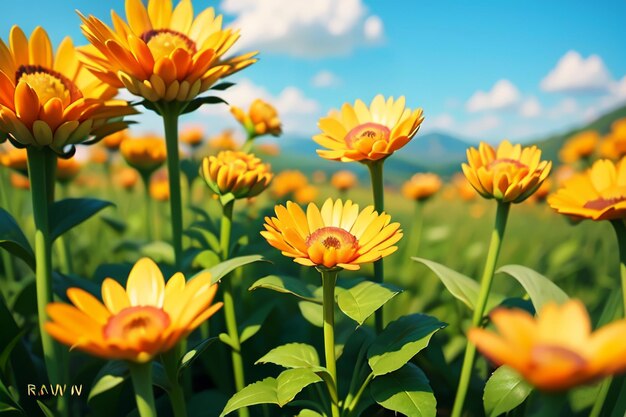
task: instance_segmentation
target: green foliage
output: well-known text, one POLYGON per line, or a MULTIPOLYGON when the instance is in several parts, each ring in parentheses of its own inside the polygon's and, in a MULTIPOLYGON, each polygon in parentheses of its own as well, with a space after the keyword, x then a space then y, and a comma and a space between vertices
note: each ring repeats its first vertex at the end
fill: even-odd
POLYGON ((495 417, 510 412, 518 406, 529 396, 533 389, 518 373, 509 367, 505 366, 501 366, 491 375, 486 384, 483 398, 485 411, 488 417, 495 417))
POLYGON ((314 288, 306 284, 300 279, 288 276, 283 276, 271 275, 258 279, 255 283, 250 286, 249 290, 252 291, 262 288, 272 290, 281 293, 289 294, 306 301, 314 303, 321 304, 322 300, 314 294, 314 288))
POLYGON ((34 270, 35 266, 35 255, 27 239, 19 226, 11 214, 2 208, 0 208, 0 247, 21 259, 25 262, 34 270))
POLYGON ((380 284, 369 281, 363 281, 353 287, 341 292, 337 296, 337 302, 340 309, 349 317, 361 325, 365 322, 365 320, 395 296, 401 292, 401 290, 389 284, 380 284))
POLYGON ((570 298, 558 286, 548 279, 535 271, 529 268, 519 265, 508 265, 500 268, 497 272, 504 273, 509 275, 514 278, 524 287, 535 307, 538 312, 547 302, 557 302, 559 305, 565 302, 570 298))
POLYGON ((90 198, 69 198, 64 200, 56 201, 50 206, 49 211, 50 235, 53 240, 64 234, 64 233, 90 218, 108 206, 113 206, 112 202, 90 198))

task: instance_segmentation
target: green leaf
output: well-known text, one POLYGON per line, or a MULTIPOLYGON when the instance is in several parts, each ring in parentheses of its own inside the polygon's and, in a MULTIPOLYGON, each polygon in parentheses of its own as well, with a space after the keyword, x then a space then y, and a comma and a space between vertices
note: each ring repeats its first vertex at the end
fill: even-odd
POLYGON ((162 241, 155 241, 146 244, 142 246, 139 253, 143 256, 149 257, 157 263, 174 264, 175 262, 175 254, 173 246, 170 243, 162 241))
POLYGON ((418 367, 410 362, 399 369, 386 375, 375 378, 372 383, 370 391, 376 402, 385 408, 412 417, 435 417, 437 412, 436 407, 436 401, 428 380, 424 373, 418 367))
POLYGON ((35 258, 34 253, 27 239, 18 224, 10 213, 0 207, 0 247, 6 250, 15 256, 21 259, 28 264, 31 269, 35 270, 35 258))
POLYGON ((536 310, 539 312, 544 304, 552 301, 561 304, 565 302, 569 299, 568 295, 555 284, 547 278, 532 269, 519 265, 506 265, 497 270, 498 273, 504 273, 509 275, 516 279, 524 288, 528 294, 536 310))
POLYGON ((337 296, 337 302, 340 309, 349 317, 361 325, 365 322, 365 320, 392 298, 401 292, 401 290, 393 286, 386 284, 380 284, 369 281, 363 281, 355 286, 339 293, 337 296))
POLYGON ((433 317, 417 313, 410 315, 404 316, 388 324, 386 328, 377 336, 368 350, 368 362, 374 375, 383 375, 398 370, 420 351, 427 346, 433 334, 447 325, 433 317))
POLYGON ((90 218, 103 209, 114 204, 111 202, 97 199, 87 198, 71 198, 58 201, 52 204, 49 209, 50 234, 52 240, 57 238, 69 230, 90 218))
POLYGON ((45 416, 46 417, 56 417, 55 415, 42 401, 38 400, 37 399, 37 403, 41 410, 45 416))
POLYGON ((113 230, 120 234, 124 232, 127 228, 127 224, 122 220, 109 216, 104 215, 99 218, 113 230))
POLYGON ((307 301, 300 301, 298 304, 301 313, 305 320, 314 326, 321 328, 323 327, 323 308, 322 304, 315 303, 307 301))
POLYGON ((192 112, 196 110, 204 104, 212 104, 223 103, 227 105, 229 104, 223 99, 218 97, 212 96, 206 96, 204 97, 199 97, 189 102, 185 109, 180 114, 184 114, 192 112))
POLYGON ((112 389, 124 382, 129 376, 129 370, 125 361, 111 361, 104 365, 96 376, 94 384, 93 384, 88 396, 88 401, 91 401, 94 397, 112 389))
POLYGON ((296 415, 296 417, 326 417, 316 411, 315 411, 308 409, 302 409, 299 414, 296 415))
POLYGON ((6 366, 9 360, 10 356, 12 352, 16 346, 21 340, 23 336, 27 333, 28 329, 24 327, 9 343, 4 346, 0 354, 0 369, 4 375, 6 372, 6 366))
MULTIPOLYGON (((415 257, 410 258, 415 261, 423 264, 433 271, 452 295, 473 310, 477 301, 480 287, 479 283, 468 277, 441 264, 426 259, 415 257)), ((494 307, 500 304, 504 298, 502 295, 491 292, 488 299, 486 311, 490 311, 494 307)))
POLYGON ((184 234, 197 241, 202 247, 207 249, 211 249, 215 252, 220 252, 220 243, 218 237, 213 233, 206 228, 208 225, 204 222, 197 222, 184 232, 184 234))
POLYGON ((269 315, 275 306, 275 302, 270 302, 265 304, 261 307, 256 309, 253 314, 248 317, 245 322, 243 322, 239 328, 240 339, 240 343, 243 343, 255 335, 259 331, 269 315))
POLYGON ((235 83, 231 82, 222 82, 218 84, 217 84, 210 88, 212 90, 223 91, 235 85, 235 83))
POLYGON ((273 349, 257 361, 256 364, 263 363, 272 363, 287 368, 318 368, 320 365, 318 353, 313 346, 302 343, 289 343, 273 349))
POLYGON ((231 272, 240 267, 253 263, 263 261, 267 261, 263 256, 259 255, 248 255, 246 256, 236 257, 220 263, 210 268, 205 269, 196 274, 197 275, 208 272, 211 273, 212 279, 212 283, 216 283, 220 281, 223 277, 227 275, 231 272))
POLYGON ((259 279, 249 288, 249 291, 253 291, 262 288, 272 290, 281 293, 290 294, 296 297, 313 303, 322 304, 322 299, 315 296, 312 288, 300 279, 287 276, 270 275, 259 279))
POLYGON ((221 333, 218 335, 218 339, 223 343, 235 350, 239 350, 238 349, 237 345, 230 336, 226 333, 221 333))
POLYGON ((210 268, 220 263, 220 258, 218 254, 211 250, 203 250, 195 256, 192 262, 192 267, 197 268, 199 267, 205 269, 210 268))
POLYGON ((260 404, 278 404, 277 387, 277 382, 275 378, 270 377, 249 385, 245 387, 230 398, 220 416, 222 417, 240 408, 260 404))
POLYGON ((488 380, 486 384, 483 397, 485 412, 488 417, 496 417, 502 414, 507 413, 521 404, 533 390, 532 386, 525 381, 518 373, 509 367, 505 366, 500 366, 492 375, 488 380))
POLYGON ((219 338, 213 337, 204 340, 185 353, 180 360, 178 371, 179 373, 183 371, 187 368, 214 342, 219 338))
POLYGON ((298 393, 311 384, 321 382, 322 378, 316 374, 312 369, 288 369, 281 373, 276 380, 277 388, 277 397, 278 405, 281 407, 292 401, 298 393))

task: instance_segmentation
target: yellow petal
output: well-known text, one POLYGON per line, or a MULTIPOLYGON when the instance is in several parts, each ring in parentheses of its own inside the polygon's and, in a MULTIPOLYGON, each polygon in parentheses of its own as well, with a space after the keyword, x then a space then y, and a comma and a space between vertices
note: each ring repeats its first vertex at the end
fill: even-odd
POLYGON ((162 308, 164 300, 164 291, 165 285, 163 276, 159 268, 154 261, 148 258, 142 258, 134 265, 129 275, 126 287, 129 301, 132 306, 152 306, 162 308))

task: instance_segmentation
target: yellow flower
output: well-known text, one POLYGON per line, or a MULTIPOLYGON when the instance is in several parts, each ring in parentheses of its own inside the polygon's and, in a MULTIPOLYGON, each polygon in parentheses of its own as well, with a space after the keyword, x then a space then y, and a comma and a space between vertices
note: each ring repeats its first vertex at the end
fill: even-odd
POLYGON ((294 193, 294 200, 299 204, 307 204, 313 202, 317 197, 319 193, 318 188, 310 184, 308 184, 303 187, 298 188, 294 193))
POLYGON ((600 136, 597 131, 587 130, 579 133, 573 136, 564 144, 559 153, 560 159, 565 163, 574 163, 583 158, 590 158, 594 153, 600 141, 600 136))
POLYGON ((257 148, 259 152, 269 156, 276 156, 280 155, 280 148, 277 144, 273 143, 265 143, 258 145, 257 148))
POLYGON ((163 174, 165 175, 157 175, 161 173, 159 172, 151 178, 149 187, 149 191, 151 196, 154 200, 164 202, 169 201, 170 197, 170 191, 168 178, 165 171, 163 174))
POLYGON ((262 162, 261 160, 252 154, 233 151, 222 151, 216 156, 205 157, 202 162, 201 174, 209 187, 218 195, 223 196, 231 193, 235 198, 247 198, 256 196, 266 189, 271 181, 273 176, 270 165, 262 162))
POLYGON ((602 141, 600 144, 600 153, 602 157, 613 159, 619 159, 625 155, 626 155, 626 117, 615 121, 611 126, 611 130, 602 141))
POLYGON ((204 137, 204 132, 202 128, 198 127, 189 127, 180 132, 179 138, 181 142, 190 146, 194 148, 202 144, 204 137))
POLYGON ((74 179, 79 173, 83 165, 75 159, 77 158, 71 157, 73 158, 66 159, 58 158, 57 160, 56 177, 59 182, 63 183, 67 183, 74 179))
POLYGON ((327 117, 320 119, 319 124, 322 133, 313 137, 314 141, 328 149, 316 151, 320 156, 326 159, 341 161, 369 161, 382 159, 387 157, 410 141, 417 132, 423 120, 423 112, 421 108, 413 110, 405 108, 405 98, 401 97, 395 101, 392 96, 385 101, 383 95, 377 95, 368 108, 361 100, 357 100, 353 106, 348 103, 343 104, 341 111, 334 111, 327 117))
POLYGON ((229 129, 227 129, 220 134, 213 137, 209 140, 209 147, 219 150, 236 150, 239 146, 234 138, 233 131, 229 129))
POLYGON ((129 135, 128 134, 128 130, 125 129, 109 135, 102 139, 101 143, 110 151, 117 151, 124 140, 128 139, 129 135))
POLYGON ((118 183, 124 190, 130 191, 134 188, 137 183, 139 179, 139 174, 138 176, 137 171, 131 168, 122 168, 118 173, 116 177, 118 183))
POLYGON ((195 18, 191 0, 181 0, 174 9, 171 0, 149 0, 147 8, 138 0, 126 0, 125 6, 127 21, 123 20, 118 14, 112 11, 113 28, 92 16, 82 16, 82 31, 92 45, 82 50, 87 67, 99 78, 115 87, 126 87, 130 92, 151 102, 189 101, 208 89, 217 81, 254 63, 256 52, 224 60, 223 56, 239 38, 239 32, 231 29, 222 29, 222 15, 216 16, 213 8, 206 9, 195 18))
POLYGON ((467 151, 468 164, 463 163, 462 168, 466 177, 473 187, 485 198, 493 198, 505 202, 520 203, 534 193, 548 176, 552 165, 551 161, 541 161, 541 151, 535 146, 521 148, 520 144, 514 145, 507 141, 503 141, 496 150, 489 144, 481 142, 478 149, 470 148, 467 151))
POLYGON ((282 133, 281 124, 277 111, 272 105, 260 99, 256 99, 252 103, 247 114, 243 109, 235 106, 231 106, 231 112, 236 119, 246 130, 251 137, 269 134, 274 136, 278 136, 282 133))
POLYGON ((17 172, 11 172, 10 178, 10 182, 13 187, 17 189, 28 190, 30 190, 30 182, 27 176, 24 175, 17 172))
POLYGON ((552 181, 548 177, 541 185, 529 199, 530 200, 537 202, 541 202, 545 201, 552 190, 552 181))
POLYGON ((579 300, 572 300, 560 306, 553 303, 545 305, 539 313, 538 317, 534 318, 525 310, 500 308, 491 313, 491 319, 499 334, 480 328, 474 328, 469 331, 468 337, 487 358, 499 365, 507 365, 515 369, 528 381, 539 389, 546 391, 563 391, 578 385, 589 383, 626 370, 626 320, 619 320, 592 332, 590 320, 584 305, 579 300))
POLYGON ((477 195, 473 187, 467 179, 462 173, 456 173, 452 178, 451 184, 453 188, 463 201, 469 201, 475 199, 477 195))
POLYGON ((402 194, 408 199, 417 201, 421 201, 427 199, 432 196, 440 190, 442 185, 442 181, 438 175, 431 173, 417 173, 402 185, 402 194))
POLYGON ((281 198, 291 193, 293 193, 297 190, 308 185, 308 179, 301 171, 295 170, 285 170, 276 175, 272 183, 272 194, 277 198, 281 198))
POLYGON ((307 266, 322 266, 328 268, 340 267, 351 270, 358 270, 361 264, 373 262, 395 252, 397 248, 394 244, 398 242, 402 236, 399 223, 390 223, 391 217, 386 213, 378 214, 371 205, 359 212, 359 206, 349 201, 327 199, 320 210, 314 203, 308 204, 306 214, 298 204, 287 202, 286 207, 278 204, 275 208, 276 217, 265 217, 265 231, 260 232, 270 245, 281 251, 283 255, 294 258, 295 262, 307 266))
POLYGON ((9 135, 9 139, 20 146, 49 147, 62 154, 64 146, 76 144, 89 140, 97 140, 127 126, 124 122, 110 120, 137 112, 124 101, 109 100, 116 94, 116 90, 100 82, 79 63, 75 49, 70 38, 65 38, 58 48, 55 56, 48 34, 40 27, 35 28, 29 40, 19 27, 13 26, 10 33, 8 48, 0 39, 0 133, 9 135))
POLYGON ((166 146, 163 140, 154 136, 147 136, 145 137, 125 140, 120 147, 120 152, 129 165, 144 173, 151 173, 163 164, 167 158, 166 146))
POLYGON ((626 157, 615 164, 609 160, 600 160, 595 162, 590 169, 581 174, 576 174, 564 183, 562 187, 555 194, 548 196, 548 202, 551 207, 560 213, 581 218, 596 220, 609 220, 626 218, 626 157))
POLYGON ((163 275, 156 264, 148 258, 142 258, 134 266, 129 274, 125 290, 117 281, 110 278, 105 279, 102 284, 102 303, 92 295, 79 288, 69 288, 67 295, 73 305, 62 303, 50 303, 46 310, 51 320, 45 324, 46 331, 61 343, 105 359, 121 359, 143 363, 147 362, 157 355, 168 351, 221 308, 222 303, 211 304, 218 286, 211 283, 211 274, 201 273, 187 282, 182 273, 176 273, 165 284, 163 275))
POLYGON ((2 152, 0 152, 0 162, 3 166, 7 167, 22 173, 26 173, 28 169, 28 164, 27 153, 26 149, 20 148, 16 148, 12 146, 2 146, 2 152))
POLYGON ((356 175, 352 172, 348 170, 339 170, 333 174, 330 181, 332 186, 338 190, 344 192, 356 186, 358 182, 356 175))

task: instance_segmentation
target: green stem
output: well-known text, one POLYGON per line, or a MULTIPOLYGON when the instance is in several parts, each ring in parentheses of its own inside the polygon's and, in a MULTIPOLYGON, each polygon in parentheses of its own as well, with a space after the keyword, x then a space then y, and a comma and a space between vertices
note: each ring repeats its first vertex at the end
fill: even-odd
POLYGON ((179 109, 174 106, 170 107, 164 105, 161 113, 163 118, 167 152, 167 164, 169 180, 170 194, 170 202, 173 244, 175 256, 175 265, 177 270, 181 270, 183 253, 182 246, 183 219, 182 214, 182 202, 180 172, 180 162, 178 140, 178 129, 179 109))
POLYGON ((187 417, 187 412, 184 391, 180 382, 178 364, 180 355, 181 357, 182 344, 180 343, 168 352, 162 355, 162 360, 170 386, 168 393, 172 407, 174 417, 187 417))
POLYGON ((325 364, 327 370, 330 376, 334 391, 334 394, 331 388, 331 413, 332 417, 339 417, 340 413, 337 398, 337 378, 335 348, 334 325, 335 295, 335 288, 338 271, 334 270, 323 269, 321 270, 323 289, 323 326, 324 342, 325 364))
POLYGON ((151 362, 141 364, 137 363, 129 362, 129 366, 131 378, 135 394, 138 412, 140 417, 155 417, 157 416, 153 391, 152 384, 152 366, 151 362))
MULTIPOLYGON (((15 270, 13 260, 10 253, 1 249, 2 261, 4 268, 7 281, 11 283, 16 281, 15 270)), ((0 203, 5 210, 10 213, 11 212, 10 207, 9 199, 7 194, 7 190, 9 185, 7 174, 8 174, 8 169, 2 169, 2 182, 0 185, 0 203)))
MULTIPOLYGON (((383 174, 384 159, 373 161, 367 164, 370 174, 373 197, 375 210, 380 214, 384 211, 384 197, 383 174)), ((374 262, 374 282, 378 283, 382 283, 384 279, 384 273, 383 260, 382 258, 374 262)), ((384 329, 384 323, 383 308, 379 308, 375 313, 375 327, 378 334, 384 329)))
MULTIPOLYGON (((56 166, 56 155, 47 148, 40 149, 33 147, 28 147, 28 168, 31 187, 32 206, 35 226, 36 288, 39 327, 44 355, 44 360, 50 384, 63 384, 62 371, 62 356, 61 348, 45 330, 44 326, 48 319, 46 312, 46 306, 53 301, 52 282, 52 241, 49 231, 49 221, 48 217, 49 197, 55 194, 49 189, 54 187, 54 175, 50 176, 50 166, 56 166)), ((59 397, 57 407, 62 415, 67 415, 66 402, 59 397)))
POLYGON ((598 417, 600 416, 612 382, 614 378, 608 377, 603 380, 600 387, 599 391, 596 395, 596 399, 590 412, 589 417, 598 417))
MULTIPOLYGON (((495 224, 492 234, 484 270, 480 285, 480 289, 478 299, 475 306, 472 321, 472 326, 476 327, 481 325, 491 287, 495 268, 500 250, 510 207, 510 203, 498 202, 495 224)), ((461 374, 459 383, 451 416, 454 417, 460 417, 462 412, 472 372, 476 350, 475 346, 469 341, 466 346, 461 374)))
POLYGON ((374 373, 370 373, 365 380, 359 389, 353 400, 351 402, 347 408, 348 412, 347 416, 351 416, 353 412, 356 408, 365 390, 374 377, 374 373))
POLYGON ((241 151, 245 153, 250 153, 253 143, 253 138, 248 137, 247 139, 242 146, 241 151))
MULTIPOLYGON (((231 354, 235 387, 237 393, 245 387, 245 379, 243 363, 241 352, 240 337, 239 337, 233 293, 232 282, 229 277, 225 277, 220 284, 223 292, 224 312, 227 332, 231 342, 231 354)), ((224 203, 222 207, 222 214, 220 236, 220 243, 222 259, 224 261, 228 259, 232 226, 232 219, 235 200, 233 199, 224 203)), ((240 417, 249 417, 249 412, 247 408, 241 408, 237 411, 240 417)))
MULTIPOLYGON (((67 275, 73 274, 73 267, 72 263, 70 243, 69 239, 66 239, 66 236, 59 236, 57 239, 57 246, 61 272, 67 275)), ((68 195, 67 184, 61 184, 61 199, 67 198, 68 195)))
POLYGON ((154 239, 153 231, 153 220, 155 215, 154 210, 154 204, 150 194, 150 181, 151 173, 147 172, 140 172, 140 176, 141 176, 144 187, 145 211, 145 225, 146 239, 150 242, 154 239))
POLYGON ((624 313, 626 317, 626 226, 623 220, 614 220, 611 222, 615 230, 618 242, 620 263, 620 271, 622 292, 624 307, 624 313))

